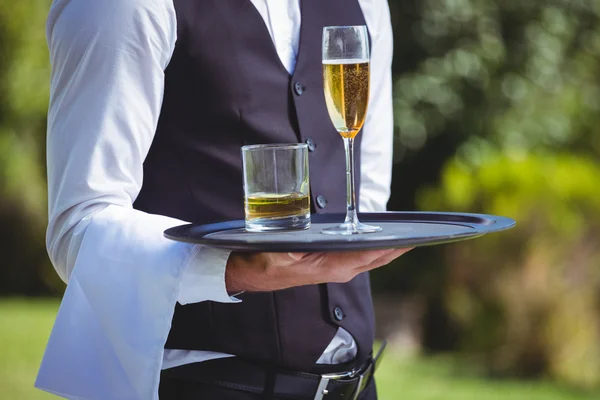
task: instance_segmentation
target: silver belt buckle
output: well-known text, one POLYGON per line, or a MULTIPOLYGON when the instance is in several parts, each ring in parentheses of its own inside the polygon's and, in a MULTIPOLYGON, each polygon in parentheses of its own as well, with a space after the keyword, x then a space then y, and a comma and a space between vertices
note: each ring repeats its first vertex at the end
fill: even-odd
POLYGON ((327 386, 328 386, 330 381, 334 380, 347 379, 351 379, 355 377, 358 372, 356 370, 352 370, 352 371, 340 373, 325 374, 321 375, 321 378, 319 382, 314 400, 323 400, 324 396, 328 394, 327 386))
POLYGON ((334 374, 325 374, 321 376, 314 400, 323 400, 328 393, 327 387, 328 387, 330 380, 351 379, 357 376, 359 377, 358 385, 354 394, 352 400, 357 400, 360 394, 366 386, 368 382, 364 377, 368 377, 372 370, 378 366, 381 360, 381 357, 386 346, 387 342, 384 340, 378 352, 375 357, 363 371, 355 370, 357 369, 347 372, 334 374))
POLYGON ((361 392, 364 390, 368 383, 368 379, 370 374, 374 367, 374 363, 370 363, 368 367, 363 371, 361 373, 360 372, 358 385, 353 397, 353 400, 357 400, 361 392))
POLYGON ((327 389, 329 382, 333 380, 350 379, 354 378, 358 376, 358 383, 354 394, 352 400, 356 400, 360 394, 367 384, 367 380, 365 379, 370 373, 373 367, 373 363, 370 363, 368 367, 363 371, 353 370, 348 372, 333 374, 326 374, 322 375, 315 395, 314 400, 323 400, 328 393, 327 389))

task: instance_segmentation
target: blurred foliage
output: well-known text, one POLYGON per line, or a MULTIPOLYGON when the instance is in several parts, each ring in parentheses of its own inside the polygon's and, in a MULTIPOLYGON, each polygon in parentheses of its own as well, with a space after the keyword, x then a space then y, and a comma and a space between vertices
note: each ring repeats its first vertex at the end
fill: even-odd
POLYGON ((485 365, 492 375, 547 376, 583 387, 600 387, 600 134, 600 1, 589 0, 522 1, 518 0, 428 0, 391 3, 396 34, 395 95, 397 142, 392 208, 494 213, 514 217, 518 223, 517 229, 467 243, 440 247, 418 255, 418 263, 402 266, 404 273, 389 269, 374 280, 383 288, 391 289, 394 282, 406 291, 426 294, 428 305, 424 345, 431 350, 459 350, 485 365))
MULTIPOLYGON (((450 210, 502 214, 517 219, 517 229, 466 243, 416 250, 403 257, 398 268, 387 268, 372 275, 375 292, 393 291, 395 295, 415 296, 424 304, 422 342, 426 351, 457 350, 485 366, 492 375, 545 376, 583 387, 600 387, 600 161, 600 2, 596 0, 390 0, 395 36, 394 86, 396 140, 394 176, 390 209, 450 210)), ((48 261, 44 244, 44 230, 47 222, 44 156, 44 141, 50 72, 44 30, 50 0, 0 0, 0 210, 1 238, 0 293, 36 295, 61 292, 62 287, 48 261)))
POLYGON ((549 1, 493 0, 413 0, 391 2, 395 36, 395 116, 398 140, 395 153, 398 163, 395 170, 394 190, 396 194, 391 203, 393 208, 406 209, 416 208, 414 193, 425 183, 436 183, 447 160, 460 152, 462 157, 478 163, 485 162, 486 150, 491 147, 515 155, 539 151, 565 151, 596 157, 600 156, 600 135, 596 132, 600 122, 600 3, 596 0, 553 0, 549 1))
POLYGON ((0 0, 0 213, 1 233, 0 251, 3 255, 0 271, 0 292, 36 295, 57 291, 62 287, 49 264, 44 245, 44 232, 47 221, 44 143, 50 69, 44 31, 45 19, 50 2, 46 0, 24 0, 14 1, 0 0))
POLYGON ((396 82, 396 123, 399 133, 397 156, 422 149, 429 139, 444 134, 458 135, 470 141, 475 136, 484 137, 502 150, 527 152, 542 148, 562 149, 566 147, 578 152, 600 155, 600 136, 596 135, 600 106, 600 44, 599 3, 594 0, 535 1, 443 0, 425 0, 420 7, 420 16, 412 25, 413 38, 425 55, 414 69, 400 75, 396 82))
POLYGON ((600 247, 598 243, 600 232, 600 163, 569 154, 533 155, 516 159, 499 152, 487 155, 485 163, 480 166, 469 164, 457 158, 449 163, 443 174, 441 187, 422 189, 417 197, 423 208, 483 212, 511 216, 519 222, 514 231, 444 248, 448 271, 443 290, 445 303, 450 314, 459 327, 459 348, 487 366, 492 373, 528 376, 550 375, 554 378, 585 387, 600 386, 600 247))

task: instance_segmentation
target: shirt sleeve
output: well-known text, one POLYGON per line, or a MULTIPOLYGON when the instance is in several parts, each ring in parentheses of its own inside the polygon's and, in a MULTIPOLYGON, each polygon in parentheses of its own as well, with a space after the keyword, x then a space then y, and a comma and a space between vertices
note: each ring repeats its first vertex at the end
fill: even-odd
POLYGON ((133 209, 132 205, 141 188, 143 175, 142 165, 153 139, 162 102, 165 69, 172 54, 176 39, 176 21, 172 3, 161 0, 113 0, 105 1, 59 0, 54 3, 48 20, 47 33, 52 66, 51 93, 48 121, 47 153, 49 200, 49 225, 47 233, 47 246, 50 257, 59 275, 67 283, 76 264, 90 268, 106 256, 93 247, 82 251, 81 244, 90 226, 101 225, 111 207, 120 207, 119 220, 113 220, 106 248, 112 253, 111 263, 117 263, 124 269, 139 262, 142 245, 150 252, 162 252, 147 260, 162 260, 161 268, 181 269, 182 276, 178 300, 183 304, 207 300, 226 302, 232 301, 225 290, 224 272, 229 253, 186 244, 178 244, 163 238, 163 229, 185 222, 147 214, 133 209))
POLYGON ((392 77, 391 68, 393 52, 393 44, 392 29, 389 8, 386 0, 362 1, 364 15, 371 35, 370 90, 370 97, 367 116, 362 132, 361 155, 361 177, 359 209, 364 212, 384 211, 390 196, 390 189, 392 173, 393 139, 393 120, 392 77))
POLYGON ((38 372, 36 387, 71 399, 158 399, 158 385, 165 344, 170 328, 175 302, 210 301, 232 302, 225 289, 224 274, 228 253, 168 240, 163 237, 164 229, 185 222, 163 216, 136 211, 132 205, 142 185, 142 165, 153 139, 162 102, 164 73, 176 41, 176 20, 171 0, 54 0, 48 19, 47 33, 52 69, 47 145, 49 200, 48 252, 57 271, 68 284, 38 372))

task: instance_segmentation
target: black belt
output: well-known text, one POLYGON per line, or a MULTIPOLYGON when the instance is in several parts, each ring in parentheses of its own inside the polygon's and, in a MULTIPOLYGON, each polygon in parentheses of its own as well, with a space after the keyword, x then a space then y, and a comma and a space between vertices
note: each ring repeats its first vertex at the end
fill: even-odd
POLYGON ((275 370, 256 364, 233 359, 224 359, 199 363, 165 370, 162 376, 169 379, 191 381, 250 393, 263 394, 267 391, 275 397, 299 400, 356 400, 370 382, 379 363, 385 346, 385 341, 375 357, 371 358, 363 365, 351 371, 318 375, 316 374, 277 369, 275 370))

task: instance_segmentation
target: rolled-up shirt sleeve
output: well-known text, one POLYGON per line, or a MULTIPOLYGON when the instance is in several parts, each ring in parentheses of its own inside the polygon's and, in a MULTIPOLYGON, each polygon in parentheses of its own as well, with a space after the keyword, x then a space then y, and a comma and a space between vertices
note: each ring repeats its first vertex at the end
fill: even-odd
POLYGON ((68 283, 36 382, 37 387, 69 398, 102 399, 156 399, 161 361, 175 303, 187 303, 203 301, 236 302, 226 292, 224 275, 228 252, 167 240, 162 235, 166 228, 186 222, 164 216, 148 214, 134 209, 133 204, 143 183, 143 163, 154 137, 163 97, 164 74, 176 42, 176 18, 171 0, 54 0, 48 19, 47 33, 52 69, 47 144, 49 211, 47 246, 52 263, 63 280, 68 283))
POLYGON ((117 220, 112 219, 108 247, 111 252, 111 264, 119 264, 124 268, 131 263, 139 263, 141 250, 160 253, 147 258, 164 262, 163 268, 180 268, 189 279, 182 279, 180 302, 187 303, 205 300, 230 301, 224 286, 224 271, 228 253, 167 241, 162 234, 164 228, 185 222, 158 216, 152 216, 133 209, 132 205, 141 188, 143 179, 143 163, 153 139, 162 102, 164 74, 176 41, 176 22, 172 4, 166 1, 138 0, 104 1, 63 0, 55 2, 48 20, 47 33, 52 65, 51 95, 48 119, 47 153, 49 202, 49 226, 47 232, 47 247, 51 260, 61 278, 67 283, 75 264, 95 263, 105 256, 92 247, 81 252, 81 244, 90 226, 100 225, 114 207, 120 208, 117 220))

